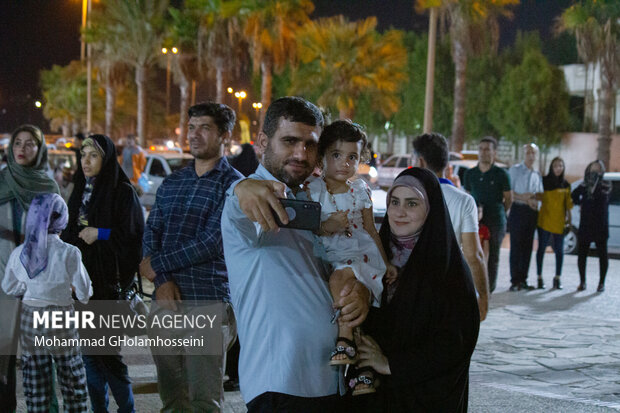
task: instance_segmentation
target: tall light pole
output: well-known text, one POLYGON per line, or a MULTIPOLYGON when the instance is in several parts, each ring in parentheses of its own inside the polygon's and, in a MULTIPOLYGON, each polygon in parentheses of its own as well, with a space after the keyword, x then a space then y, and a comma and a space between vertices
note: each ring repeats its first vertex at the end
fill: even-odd
POLYGON ((425 104, 423 130, 424 133, 430 133, 432 130, 432 124, 434 96, 433 97, 434 83, 435 55, 436 36, 437 18, 437 7, 430 8, 429 25, 428 51, 427 60, 426 84, 425 99, 425 104))
POLYGON ((171 54, 178 54, 178 50, 176 47, 172 47, 169 51, 165 46, 161 50, 163 54, 167 56, 166 79, 166 115, 168 116, 170 113, 170 99, 171 77, 171 54))
MULTIPOLYGON (((87 111, 86 128, 89 133, 92 129, 92 47, 90 43, 86 47, 87 73, 87 111)), ((91 0, 83 0, 82 5, 82 26, 84 30, 88 24, 88 18, 91 12, 91 0)), ((84 46, 85 44, 82 35, 81 53, 82 61, 84 58, 84 46)))
POLYGON ((262 107, 262 103, 260 102, 253 102, 252 105, 256 112, 256 121, 257 129, 256 136, 258 136, 258 134, 260 126, 260 111, 262 107))
POLYGON ((241 91, 239 92, 235 92, 234 96, 238 99, 239 105, 238 111, 240 116, 242 109, 242 100, 247 97, 247 95, 245 91, 241 91))

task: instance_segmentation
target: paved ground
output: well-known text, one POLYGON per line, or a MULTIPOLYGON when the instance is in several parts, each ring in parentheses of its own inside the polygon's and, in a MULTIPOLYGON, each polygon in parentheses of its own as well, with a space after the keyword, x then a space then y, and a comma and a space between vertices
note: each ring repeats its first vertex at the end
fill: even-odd
MULTIPOLYGON (((508 250, 502 249, 497 291, 492 295, 491 308, 487 320, 482 323, 477 348, 473 356, 470 374, 470 412, 580 412, 578 413, 620 411, 620 260, 611 260, 605 293, 595 293, 598 282, 598 259, 588 258, 589 289, 577 294, 578 276, 575 256, 565 256, 563 290, 536 290, 529 292, 509 292, 508 250)), ((130 361, 130 375, 134 378, 136 391, 152 393, 136 394, 136 412, 157 412, 162 405, 152 386, 143 384, 154 381, 156 371, 148 358, 130 361)), ((225 413, 245 413, 245 406, 239 392, 228 392, 226 396, 225 413)), ((554 255, 546 254, 544 271, 546 283, 549 288, 554 269, 554 255)), ((18 390, 20 412, 26 412, 21 386, 18 390)), ((532 261, 530 284, 535 282, 535 267, 532 261)), ((112 401, 110 411, 116 411, 112 401)))

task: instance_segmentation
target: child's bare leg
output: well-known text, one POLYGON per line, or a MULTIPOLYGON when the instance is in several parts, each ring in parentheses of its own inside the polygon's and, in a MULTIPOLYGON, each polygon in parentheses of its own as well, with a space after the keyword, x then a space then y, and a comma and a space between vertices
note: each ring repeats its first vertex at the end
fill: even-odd
MULTIPOLYGON (((338 299, 342 290, 346 284, 356 277, 350 267, 343 269, 334 271, 329 280, 330 291, 334 300, 338 299)), ((347 326, 338 319, 339 332, 338 336, 353 340, 353 328, 347 326)), ((347 358, 346 354, 338 354, 333 356, 332 360, 343 360, 347 358)), ((340 341, 336 344, 346 347, 350 346, 345 342, 340 341)))

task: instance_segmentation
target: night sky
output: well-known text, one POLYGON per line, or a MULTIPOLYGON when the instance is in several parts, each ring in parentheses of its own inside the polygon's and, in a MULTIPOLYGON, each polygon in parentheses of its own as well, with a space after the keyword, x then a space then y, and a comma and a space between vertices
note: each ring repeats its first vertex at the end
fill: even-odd
MULTIPOLYGON (((80 47, 79 29, 81 22, 81 0, 9 0, 3 2, 0 17, 0 99, 0 133, 9 132, 22 123, 29 122, 42 126, 44 130, 48 129, 47 123, 43 118, 41 110, 34 107, 34 101, 41 98, 39 87, 39 71, 55 64, 66 65, 72 60, 79 59, 80 47)), ((345 13, 352 21, 374 15, 378 17, 379 29, 395 28, 418 31, 426 30, 427 16, 416 15, 413 8, 414 0, 314 0, 315 10, 313 17, 321 17, 345 13)), ((539 30, 543 40, 550 37, 554 18, 571 4, 572 0, 523 0, 515 10, 515 18, 510 21, 505 20, 501 22, 503 45, 511 44, 518 30, 528 31, 539 30)))

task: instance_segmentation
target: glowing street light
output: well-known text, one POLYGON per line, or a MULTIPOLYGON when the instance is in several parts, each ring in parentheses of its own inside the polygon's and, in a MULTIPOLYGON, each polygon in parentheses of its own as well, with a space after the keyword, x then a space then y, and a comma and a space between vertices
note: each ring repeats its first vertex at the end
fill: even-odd
POLYGON ((239 114, 240 114, 242 110, 242 100, 246 98, 247 96, 246 92, 245 91, 241 91, 239 92, 235 92, 234 96, 238 99, 239 103, 239 110, 238 108, 239 114))
POLYGON ((252 102, 252 106, 256 111, 257 117, 257 119, 259 115, 259 111, 260 111, 262 107, 262 103, 260 102, 254 102, 253 104, 252 102))
POLYGON ((162 47, 161 52, 167 56, 166 80, 166 115, 169 115, 170 111, 170 98, 171 76, 171 55, 167 53, 170 51, 173 54, 177 54, 179 50, 175 47, 172 47, 169 51, 166 47, 162 47))
POLYGON ((233 89, 232 87, 228 87, 227 90, 228 93, 231 94, 235 91, 233 89))
POLYGON ((42 104, 41 102, 37 100, 34 104, 35 104, 35 107, 40 108, 41 108, 42 104))

